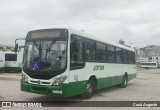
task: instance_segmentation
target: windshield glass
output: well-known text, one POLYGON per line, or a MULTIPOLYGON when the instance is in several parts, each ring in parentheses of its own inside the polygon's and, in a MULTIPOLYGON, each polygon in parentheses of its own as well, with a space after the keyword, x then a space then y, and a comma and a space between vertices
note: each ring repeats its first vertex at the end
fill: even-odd
POLYGON ((57 40, 50 41, 46 41, 42 40, 44 41, 34 41, 26 42, 25 48, 24 61, 23 68, 27 68, 28 69, 40 71, 40 70, 49 71, 55 71, 64 69, 66 65, 66 59, 67 41, 55 41, 57 40))

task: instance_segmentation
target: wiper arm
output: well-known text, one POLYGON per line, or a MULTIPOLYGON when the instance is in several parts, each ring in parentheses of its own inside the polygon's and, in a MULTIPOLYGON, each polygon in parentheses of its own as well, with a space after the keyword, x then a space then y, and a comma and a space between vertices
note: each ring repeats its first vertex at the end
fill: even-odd
POLYGON ((56 43, 56 41, 52 41, 49 45, 46 50, 45 57, 45 62, 49 63, 47 61, 47 55, 49 50, 50 52, 52 45, 56 43))
POLYGON ((56 41, 52 41, 47 49, 47 51, 51 50, 52 45, 56 43, 56 41))

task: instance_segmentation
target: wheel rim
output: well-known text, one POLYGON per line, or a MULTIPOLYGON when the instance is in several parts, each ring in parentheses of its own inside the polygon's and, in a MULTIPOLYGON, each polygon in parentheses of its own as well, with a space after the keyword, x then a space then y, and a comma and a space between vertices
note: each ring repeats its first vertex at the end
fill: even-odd
POLYGON ((87 89, 87 93, 88 95, 92 95, 93 89, 92 91, 92 86, 89 82, 89 84, 87 84, 86 89, 87 89))
POLYGON ((124 82, 125 86, 127 85, 127 81, 125 76, 124 82))

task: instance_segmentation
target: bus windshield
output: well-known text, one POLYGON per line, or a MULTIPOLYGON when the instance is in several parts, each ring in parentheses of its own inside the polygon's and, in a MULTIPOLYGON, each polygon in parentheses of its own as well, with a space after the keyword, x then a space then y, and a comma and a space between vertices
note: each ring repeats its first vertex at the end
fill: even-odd
POLYGON ((67 41, 61 40, 54 40, 50 41, 44 40, 37 41, 33 40, 35 41, 30 41, 26 42, 25 48, 23 68, 30 69, 28 70, 43 71, 56 71, 64 69, 66 65, 66 61, 67 45, 67 41))

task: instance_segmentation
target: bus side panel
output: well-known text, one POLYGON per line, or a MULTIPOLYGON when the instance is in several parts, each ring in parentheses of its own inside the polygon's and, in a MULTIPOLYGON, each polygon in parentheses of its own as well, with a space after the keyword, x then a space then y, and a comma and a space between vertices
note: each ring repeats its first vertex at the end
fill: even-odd
POLYGON ((129 74, 128 77, 128 81, 132 80, 132 79, 136 78, 136 74, 129 74))
POLYGON ((128 75, 128 80, 135 78, 136 74, 135 70, 135 66, 132 64, 124 64, 106 63, 100 63, 90 62, 86 62, 85 67, 81 69, 72 70, 70 71, 69 80, 69 85, 68 94, 71 95, 76 95, 81 94, 85 92, 85 89, 86 83, 84 82, 88 81, 91 76, 95 76, 97 80, 96 90, 102 89, 103 88, 112 86, 117 85, 122 83, 124 74, 127 73, 128 75), (102 67, 104 68, 101 68, 102 67))
POLYGON ((123 76, 114 76, 113 78, 112 76, 111 82, 111 86, 119 84, 122 82, 121 77, 123 76))
POLYGON ((111 64, 103 64, 105 65, 104 68, 105 72, 97 73, 97 74, 95 73, 97 77, 98 77, 103 74, 103 76, 100 76, 104 78, 99 78, 97 81, 97 89, 99 89, 112 86, 117 85, 122 83, 124 74, 127 73, 128 77, 128 81, 135 78, 136 76, 136 72, 134 64, 129 65, 127 64, 113 64, 109 63, 111 64))
POLYGON ((110 77, 102 78, 97 80, 97 84, 96 88, 97 90, 100 89, 112 86, 117 85, 121 83, 122 83, 123 76, 112 76, 114 77, 110 77))
POLYGON ((72 96, 81 94, 85 92, 86 81, 79 81, 75 82, 70 82, 68 87, 67 96, 72 96))
POLYGON ((112 77, 111 79, 111 77, 107 77, 105 78, 101 78, 97 79, 97 83, 96 90, 101 89, 105 87, 109 87, 111 82, 112 77))
POLYGON ((84 93, 86 89, 87 80, 86 79, 87 74, 84 69, 78 69, 74 70, 70 70, 69 75, 69 82, 68 93, 66 93, 70 96, 72 96, 84 93), (86 77, 85 75, 86 73, 86 77))

